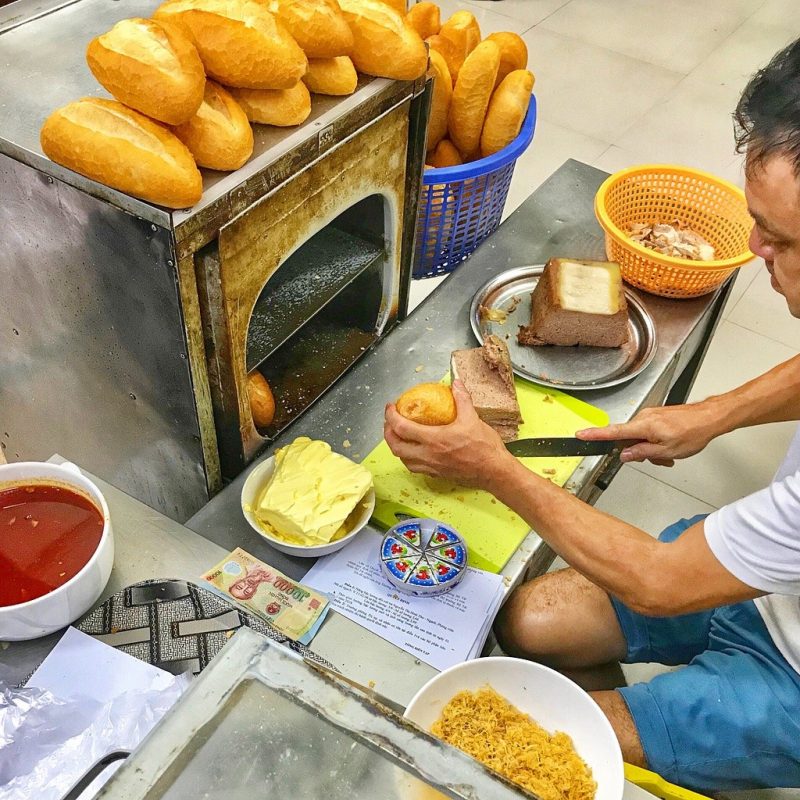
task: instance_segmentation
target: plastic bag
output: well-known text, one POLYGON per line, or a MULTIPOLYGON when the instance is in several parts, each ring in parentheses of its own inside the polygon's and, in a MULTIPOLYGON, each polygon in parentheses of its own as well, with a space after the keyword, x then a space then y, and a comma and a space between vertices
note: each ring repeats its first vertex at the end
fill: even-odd
MULTIPOLYGON (((13 689, 0 686, 0 800, 60 800, 93 765, 109 752, 116 750, 133 750, 188 686, 192 676, 178 676, 163 688, 120 695, 105 704, 82 696, 63 700, 49 691, 33 687, 13 689)), ((84 796, 90 798, 113 772, 110 767, 85 791, 84 796)))

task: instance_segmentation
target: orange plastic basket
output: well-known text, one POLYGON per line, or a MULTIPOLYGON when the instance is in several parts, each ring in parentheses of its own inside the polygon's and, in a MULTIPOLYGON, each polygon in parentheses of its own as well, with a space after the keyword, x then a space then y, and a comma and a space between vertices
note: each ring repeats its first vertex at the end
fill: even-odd
POLYGON ((733 184, 703 171, 675 165, 643 165, 623 170, 609 177, 599 189, 595 199, 595 214, 604 231, 607 257, 619 263, 624 281, 650 293, 673 298, 693 298, 713 291, 737 268, 754 258, 748 244, 752 223, 743 192, 733 184), (718 260, 701 262, 659 254, 630 239, 628 232, 633 224, 670 223, 675 219, 688 226, 714 246, 718 260))

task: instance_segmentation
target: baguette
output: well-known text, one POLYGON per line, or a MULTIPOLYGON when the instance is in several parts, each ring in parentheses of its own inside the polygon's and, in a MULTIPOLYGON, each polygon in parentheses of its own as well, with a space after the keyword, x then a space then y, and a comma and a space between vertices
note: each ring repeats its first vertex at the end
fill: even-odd
POLYGON ((470 11, 463 10, 455 12, 447 21, 442 24, 439 34, 453 43, 457 49, 463 62, 481 41, 482 37, 479 25, 475 17, 470 11))
POLYGON ((424 74, 428 61, 427 52, 423 42, 416 31, 405 23, 405 18, 380 0, 340 0, 340 6, 354 35, 354 45, 351 57, 358 71, 369 75, 400 80, 413 80, 424 74))
POLYGON ((240 168, 252 155, 254 143, 253 133, 246 114, 231 95, 217 84, 209 80, 206 84, 203 103, 195 116, 187 122, 174 128, 174 133, 188 148, 199 166, 222 171, 230 171, 240 168))
POLYGON ((107 32, 91 40, 87 48, 86 57, 89 68, 98 82, 118 100, 128 106, 159 121, 173 125, 187 121, 196 113, 202 101, 205 75, 202 63, 195 47, 183 33, 173 26, 142 18, 133 18, 119 21, 107 32))
POLYGON ((488 108, 480 141, 481 155, 485 157, 501 150, 513 141, 519 133, 527 112, 534 83, 534 76, 529 70, 515 70, 508 74, 492 95, 488 108))
POLYGON ((440 35, 428 36, 425 41, 429 46, 429 50, 434 50, 442 55, 447 65, 453 84, 455 84, 460 69, 464 61, 464 55, 452 41, 440 35))
POLYGON ((293 88, 282 90, 268 90, 230 89, 233 96, 242 107, 247 117, 251 122, 282 127, 288 127, 302 124, 309 117, 311 110, 311 100, 308 87, 300 80, 293 88))
POLYGON ((427 149, 432 150, 447 135, 448 119, 448 114, 453 91, 451 78, 444 58, 436 50, 431 50, 429 54, 430 62, 434 77, 433 93, 427 131, 427 149))
POLYGON ((253 371, 247 377, 247 390, 253 421, 257 428, 268 428, 273 421, 275 413, 275 400, 269 383, 259 371, 253 371))
POLYGON ((303 81, 311 92, 316 94, 338 96, 349 95, 353 93, 357 87, 358 78, 356 70, 349 56, 340 56, 335 58, 323 59, 309 59, 309 67, 303 81))
POLYGON ((440 9, 435 3, 426 1, 417 3, 410 8, 406 16, 406 20, 409 25, 417 31, 421 38, 426 39, 433 35, 439 34, 441 28, 440 9))
POLYGON ((48 117, 40 132, 41 145, 45 154, 55 162, 83 175, 113 188, 156 204, 172 208, 187 208, 198 202, 202 194, 202 178, 190 152, 171 131, 160 124, 114 100, 99 98, 83 98, 57 110, 48 117))
POLYGON ((478 152, 485 115, 491 98, 500 61, 500 49, 494 42, 487 40, 478 45, 466 59, 455 84, 449 112, 448 127, 450 138, 465 160, 471 160, 478 152))
POLYGON ((282 24, 258 0, 168 0, 156 10, 154 18, 161 21, 173 22, 188 34, 196 46, 208 76, 225 85, 243 88, 268 89, 283 89, 292 87, 302 78, 307 66, 306 56, 282 24))
POLYGON ((499 32, 488 35, 487 39, 493 41, 500 47, 501 59, 495 86, 498 86, 509 73, 516 70, 523 70, 527 67, 528 59, 527 47, 524 41, 518 34, 511 32, 499 32))
POLYGON ((458 150, 449 139, 442 139, 433 151, 428 153, 426 160, 433 168, 442 168, 460 165, 464 163, 463 159, 458 150))
POLYGON ((407 0, 381 0, 383 3, 399 14, 403 17, 407 14, 407 0))
POLYGON ((331 58, 349 54, 353 46, 353 35, 340 9, 336 0, 271 0, 269 9, 287 29, 297 42, 308 58, 331 58))

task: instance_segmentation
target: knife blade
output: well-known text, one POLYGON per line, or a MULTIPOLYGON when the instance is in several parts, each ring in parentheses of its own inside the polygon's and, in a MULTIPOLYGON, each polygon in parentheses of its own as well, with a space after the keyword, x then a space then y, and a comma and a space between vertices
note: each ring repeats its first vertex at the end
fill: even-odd
POLYGON ((506 443, 506 447, 513 456, 520 457, 559 457, 570 456, 583 457, 597 455, 606 455, 616 451, 621 451, 623 444, 617 441, 585 441, 572 437, 550 437, 546 438, 534 438, 522 439, 506 443))

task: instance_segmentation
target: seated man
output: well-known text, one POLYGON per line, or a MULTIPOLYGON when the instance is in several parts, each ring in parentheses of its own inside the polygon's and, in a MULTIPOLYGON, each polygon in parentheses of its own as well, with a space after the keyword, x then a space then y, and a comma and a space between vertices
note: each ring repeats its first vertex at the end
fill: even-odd
MULTIPOLYGON (((478 418, 462 385, 455 384, 458 418, 452 425, 437 428, 415 425, 387 407, 385 433, 388 444, 411 470, 484 488, 523 517, 572 568, 540 577, 514 591, 498 617, 495 631, 505 652, 559 668, 590 690, 616 730, 626 761, 650 768, 673 782, 702 791, 769 786, 800 786, 800 433, 796 436, 772 484, 709 515, 675 523, 659 539, 593 508, 533 473, 508 454, 498 436, 478 418), (689 665, 644 683, 624 688, 619 661, 689 665)), ((774 289, 785 297, 791 315, 800 318, 800 40, 776 56, 748 85, 736 110, 737 144, 746 150, 746 193, 754 224, 750 248, 765 260, 774 289)), ((629 423, 581 432, 582 438, 631 441, 621 459, 667 465, 701 451, 712 439, 736 428, 776 421, 800 420, 800 355, 734 391, 690 405, 644 410, 629 423)))

